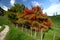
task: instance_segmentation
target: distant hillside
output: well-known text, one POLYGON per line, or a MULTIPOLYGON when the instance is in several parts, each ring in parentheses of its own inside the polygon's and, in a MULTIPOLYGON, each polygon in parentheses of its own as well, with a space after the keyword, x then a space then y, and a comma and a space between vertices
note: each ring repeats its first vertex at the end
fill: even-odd
POLYGON ((60 15, 55 15, 57 16, 49 16, 52 20, 54 22, 59 22, 60 20, 60 15))
POLYGON ((55 15, 57 16, 49 16, 54 23, 54 25, 55 25, 60 28, 60 15, 55 15))

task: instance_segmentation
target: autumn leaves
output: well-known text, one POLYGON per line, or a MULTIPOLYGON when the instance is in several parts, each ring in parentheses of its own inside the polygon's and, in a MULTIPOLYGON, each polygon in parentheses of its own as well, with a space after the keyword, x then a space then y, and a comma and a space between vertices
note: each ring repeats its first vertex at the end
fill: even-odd
POLYGON ((24 13, 20 15, 22 19, 23 18, 23 19, 28 20, 29 23, 30 23, 33 31, 35 29, 36 31, 38 31, 42 29, 43 31, 45 31, 48 29, 54 24, 51 21, 47 16, 46 14, 43 14, 42 9, 39 6, 36 6, 36 7, 32 7, 32 9, 25 8, 24 13), (37 26, 36 25, 37 25, 37 26), (36 26, 36 27, 35 26, 36 26))

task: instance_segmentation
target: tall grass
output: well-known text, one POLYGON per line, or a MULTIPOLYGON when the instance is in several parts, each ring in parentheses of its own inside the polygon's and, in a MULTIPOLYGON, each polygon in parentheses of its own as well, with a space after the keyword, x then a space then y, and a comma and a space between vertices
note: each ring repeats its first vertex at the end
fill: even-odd
POLYGON ((10 30, 7 35, 6 34, 5 40, 36 40, 34 39, 30 36, 29 36, 24 32, 22 32, 22 31, 18 29, 13 26, 10 26, 10 30))

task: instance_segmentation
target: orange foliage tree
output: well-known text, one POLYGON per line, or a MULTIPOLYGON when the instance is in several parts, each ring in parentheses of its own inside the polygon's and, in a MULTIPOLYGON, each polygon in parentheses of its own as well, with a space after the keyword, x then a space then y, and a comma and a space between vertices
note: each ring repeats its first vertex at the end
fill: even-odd
MULTIPOLYGON (((41 40, 44 38, 44 33, 42 32, 45 32, 49 30, 53 24, 53 23, 48 17, 46 14, 43 14, 42 9, 41 7, 37 6, 33 7, 31 9, 25 8, 24 13, 20 15, 20 17, 26 20, 28 20, 28 23, 31 25, 29 27, 33 30, 35 30, 35 38, 36 36, 36 31, 41 31, 41 40)), ((31 30, 31 32, 32 32, 32 31, 31 30)))
POLYGON ((26 20, 30 20, 28 22, 32 25, 29 27, 32 27, 32 30, 35 30, 35 28, 33 24, 34 20, 35 21, 41 26, 37 27, 36 26, 36 31, 40 31, 39 30, 43 29, 43 31, 47 31, 47 29, 51 28, 52 24, 53 25, 52 21, 48 18, 46 14, 43 14, 41 7, 37 6, 36 7, 32 7, 32 9, 25 8, 24 13, 19 16, 26 20), (38 30, 37 29, 38 27, 38 30))

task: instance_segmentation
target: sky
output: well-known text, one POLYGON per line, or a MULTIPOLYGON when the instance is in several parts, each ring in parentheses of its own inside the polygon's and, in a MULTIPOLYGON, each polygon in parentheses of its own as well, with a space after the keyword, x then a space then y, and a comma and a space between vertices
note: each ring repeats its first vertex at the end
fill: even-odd
POLYGON ((60 0, 0 0, 0 7, 7 11, 8 9, 9 8, 15 5, 13 4, 15 3, 19 3, 19 4, 23 3, 27 8, 31 8, 31 4, 33 6, 41 6, 39 7, 43 8, 43 13, 45 13, 46 12, 48 16, 56 15, 56 12, 58 16, 60 13, 60 0))

